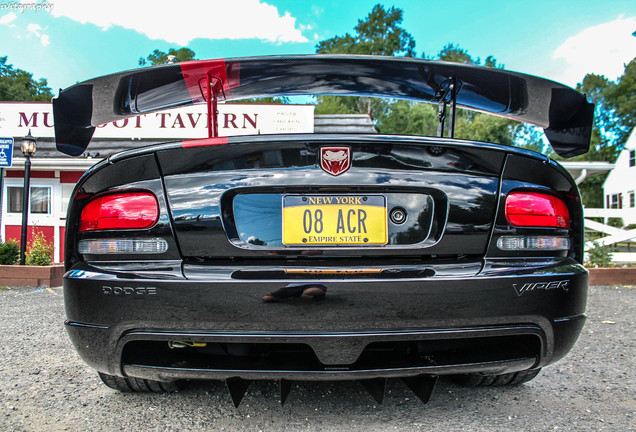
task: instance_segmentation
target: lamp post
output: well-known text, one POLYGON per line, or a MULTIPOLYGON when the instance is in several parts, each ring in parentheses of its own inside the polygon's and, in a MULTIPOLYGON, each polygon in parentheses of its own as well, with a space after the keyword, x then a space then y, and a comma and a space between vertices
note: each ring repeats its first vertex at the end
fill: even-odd
POLYGON ((28 135, 23 138, 21 146, 21 149, 25 157, 24 185, 23 188, 22 213, 21 241, 20 248, 20 265, 25 265, 25 257, 27 237, 28 218, 30 189, 30 175, 31 163, 30 159, 36 150, 36 139, 31 135, 31 131, 29 130, 28 135))

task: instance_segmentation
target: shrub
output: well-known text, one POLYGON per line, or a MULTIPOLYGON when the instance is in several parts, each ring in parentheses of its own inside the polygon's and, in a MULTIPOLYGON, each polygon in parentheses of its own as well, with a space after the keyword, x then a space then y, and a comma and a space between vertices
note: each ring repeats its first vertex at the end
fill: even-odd
POLYGON ((38 232, 27 247, 27 252, 25 262, 26 265, 46 266, 51 264, 54 251, 54 246, 51 242, 47 242, 43 232, 38 232))
POLYGON ((16 263, 19 257, 19 247, 18 242, 12 239, 5 242, 0 242, 0 265, 11 265, 16 263))
POLYGON ((616 218, 612 217, 608 219, 607 225, 617 228, 622 228, 624 225, 623 219, 621 218, 616 218))
POLYGON ((587 250, 588 259, 586 263, 587 267, 611 267, 612 254, 609 247, 600 245, 595 241, 593 241, 594 247, 587 250))

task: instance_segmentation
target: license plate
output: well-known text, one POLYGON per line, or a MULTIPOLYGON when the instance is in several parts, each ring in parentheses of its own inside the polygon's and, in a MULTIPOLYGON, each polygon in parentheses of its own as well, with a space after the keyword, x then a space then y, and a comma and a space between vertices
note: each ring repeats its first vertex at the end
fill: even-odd
POLYGON ((381 195, 285 195, 283 199, 283 245, 317 246, 382 245, 387 244, 387 224, 386 201, 385 197, 381 195))

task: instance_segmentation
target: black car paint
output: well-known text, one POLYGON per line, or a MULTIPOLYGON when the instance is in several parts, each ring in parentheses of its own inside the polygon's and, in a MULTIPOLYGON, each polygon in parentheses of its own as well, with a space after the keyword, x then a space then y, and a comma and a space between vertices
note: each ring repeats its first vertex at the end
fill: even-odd
POLYGON ((536 153, 502 146, 446 139, 374 136, 291 136, 235 137, 225 146, 182 148, 180 142, 133 150, 99 163, 80 180, 73 195, 68 213, 66 267, 64 290, 69 335, 81 356, 94 368, 115 375, 132 374, 152 379, 296 376, 305 379, 368 377, 475 372, 501 373, 543 366, 561 358, 572 347, 583 325, 588 276, 582 265, 582 215, 579 195, 572 179, 559 165, 536 153), (426 192, 439 202, 447 200, 446 214, 438 219, 438 240, 429 244, 363 248, 303 248, 265 247, 243 243, 233 227, 232 198, 237 192, 241 192, 363 193, 426 192), (175 365, 148 357, 146 365, 138 363, 140 356, 125 351, 125 343, 178 340, 186 338, 228 344, 297 342, 310 347, 324 369, 298 370, 195 368, 175 365), (571 210, 573 247, 565 252, 504 252, 495 247, 497 236, 528 233, 567 235, 567 230, 510 227, 502 212, 505 194, 518 189, 549 191, 563 199, 571 210), (529 335, 538 341, 532 352, 509 352, 510 359, 467 355, 442 366, 418 363, 389 369, 354 365, 366 346, 376 343, 400 343, 412 340, 445 342, 461 337, 524 338, 529 335), (78 233, 78 217, 84 204, 99 194, 121 189, 150 190, 159 198, 160 221, 149 230, 78 233), (169 242, 168 252, 152 256, 80 256, 75 246, 81 238, 162 237, 169 242), (365 149, 377 156, 354 161, 350 171, 338 177, 326 175, 311 157, 313 149, 328 142, 351 145, 354 154, 365 149), (328 285, 327 297, 320 302, 303 299, 280 304, 264 303, 260 297, 298 279, 328 285), (563 289, 539 290, 518 296, 514 284, 567 281, 563 289), (350 272, 344 276, 286 274, 285 269, 315 270, 338 269, 350 272), (265 158, 257 155, 275 149, 290 157, 280 166, 267 166, 265 158), (392 155, 408 151, 419 153, 419 167, 392 155), (187 207, 189 193, 207 188, 201 204, 187 207), (266 166, 234 167, 248 155, 266 166), (351 275, 360 267, 378 270, 374 275, 351 275))

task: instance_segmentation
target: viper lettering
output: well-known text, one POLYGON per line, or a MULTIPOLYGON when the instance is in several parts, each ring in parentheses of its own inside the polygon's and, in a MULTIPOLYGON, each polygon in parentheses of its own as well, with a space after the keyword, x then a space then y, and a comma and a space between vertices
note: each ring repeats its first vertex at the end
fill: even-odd
POLYGON ((556 289, 560 288, 567 292, 570 281, 568 280, 561 281, 544 282, 532 283, 527 283, 520 286, 516 284, 513 284, 513 287, 518 296, 531 291, 542 289, 547 291, 548 290, 556 289))

